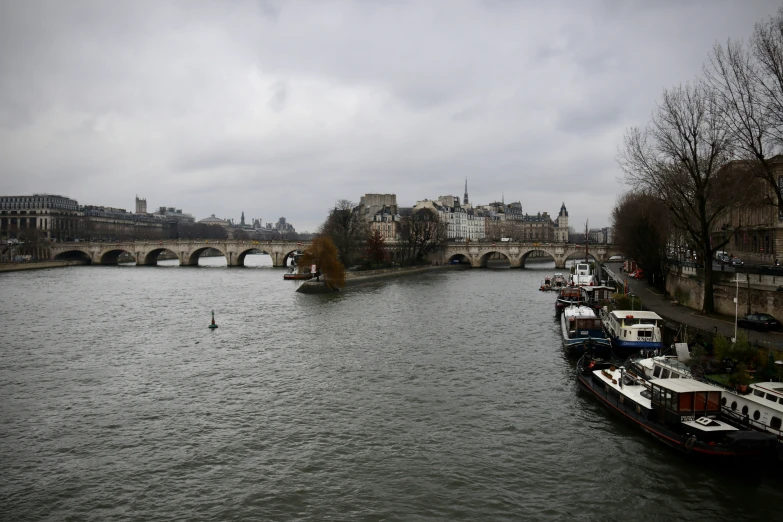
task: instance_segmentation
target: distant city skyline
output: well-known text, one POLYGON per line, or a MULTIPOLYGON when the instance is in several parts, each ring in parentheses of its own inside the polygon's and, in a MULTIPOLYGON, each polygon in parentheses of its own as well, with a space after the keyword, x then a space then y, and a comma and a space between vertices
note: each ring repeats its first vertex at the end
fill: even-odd
POLYGON ((109 2, 32 0, 0 3, 0 170, 4 194, 56 193, 77 199, 81 204, 133 209, 134 193, 147 198, 149 208, 175 207, 200 218, 212 215, 239 220, 240 215, 271 222, 284 215, 301 231, 316 231, 338 199, 357 201, 365 193, 395 193, 402 207, 422 199, 461 194, 467 176, 471 202, 520 201, 525 212, 555 214, 565 200, 576 229, 588 220, 592 228, 609 226, 612 207, 623 189, 615 156, 626 128, 645 125, 663 90, 697 78, 714 42, 749 38, 755 23, 777 11, 779 0, 622 3, 596 1, 535 3, 470 0, 442 2, 230 2, 109 2))

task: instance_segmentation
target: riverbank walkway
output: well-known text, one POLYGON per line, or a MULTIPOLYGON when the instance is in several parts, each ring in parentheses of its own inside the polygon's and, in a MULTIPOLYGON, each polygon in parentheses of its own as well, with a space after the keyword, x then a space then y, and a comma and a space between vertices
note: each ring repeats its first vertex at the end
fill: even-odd
MULTIPOLYGON (((699 311, 681 305, 671 298, 664 295, 661 289, 651 286, 646 280, 626 279, 631 292, 639 297, 644 308, 655 312, 663 318, 692 327, 711 332, 715 332, 730 338, 735 336, 735 317, 719 314, 704 314, 699 311)), ((749 341, 778 350, 783 350, 783 332, 759 332, 747 329, 749 341)), ((607 265, 615 274, 620 275, 620 265, 615 263, 607 265)), ((738 317, 742 317, 746 314, 746 310, 738 310, 738 317)))

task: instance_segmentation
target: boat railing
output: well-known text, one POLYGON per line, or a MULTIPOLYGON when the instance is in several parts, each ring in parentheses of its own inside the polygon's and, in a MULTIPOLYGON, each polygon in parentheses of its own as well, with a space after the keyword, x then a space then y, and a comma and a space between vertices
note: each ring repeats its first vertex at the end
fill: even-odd
POLYGON ((721 406, 722 412, 725 416, 740 426, 746 426, 757 430, 775 434, 779 439, 783 441, 783 430, 774 428, 761 422, 754 420, 748 415, 742 414, 741 412, 734 410, 727 406, 721 406))

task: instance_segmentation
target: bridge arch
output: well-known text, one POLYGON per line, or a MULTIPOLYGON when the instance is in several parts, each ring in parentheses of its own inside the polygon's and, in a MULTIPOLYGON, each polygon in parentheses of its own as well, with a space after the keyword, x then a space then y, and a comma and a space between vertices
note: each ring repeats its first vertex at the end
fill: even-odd
POLYGON ((507 260, 509 264, 509 268, 514 267, 514 260, 507 254, 501 251, 497 250, 493 250, 489 249, 491 250, 484 251, 480 256, 478 260, 478 266, 482 268, 486 268, 490 259, 493 255, 497 254, 501 256, 507 260))
POLYGON ((550 258, 557 266, 557 257, 554 252, 545 247, 535 247, 522 253, 520 257, 520 265, 523 269, 525 267, 528 260, 540 257, 545 258, 543 259, 550 258), (535 256, 536 253, 540 253, 545 254, 546 257, 542 256, 535 256))
POLYGON ((265 254, 271 256, 270 252, 259 244, 260 245, 251 245, 239 250, 237 254, 236 261, 236 266, 245 266, 245 259, 248 254, 265 254))
POLYGON ((159 256, 164 252, 169 252, 177 258, 179 258, 176 252, 168 248, 162 247, 151 250, 148 252, 138 264, 149 266, 156 266, 158 261, 159 256))
POLYGON ((467 253, 456 253, 452 255, 446 260, 447 264, 470 264, 470 259, 467 255, 467 253))
POLYGON ((137 261, 135 253, 130 250, 121 247, 119 248, 114 248, 103 251, 99 254, 98 264, 103 265, 117 265, 119 261, 119 257, 124 253, 126 253, 133 257, 134 263, 137 261))
POLYGON ((87 251, 80 249, 75 249, 71 250, 67 250, 59 253, 54 256, 53 259, 58 260, 79 260, 85 262, 85 264, 92 264, 92 259, 91 255, 87 251))
POLYGON ((284 267, 285 267, 289 266, 290 260, 292 260, 293 259, 295 255, 299 255, 304 251, 300 248, 299 248, 292 250, 287 253, 283 256, 282 262, 284 267))
POLYGON ((231 267, 231 260, 226 253, 225 249, 217 244, 209 244, 202 247, 198 248, 186 253, 180 261, 180 265, 191 266, 198 266, 199 257, 207 250, 212 249, 219 251, 226 259, 227 265, 231 267))

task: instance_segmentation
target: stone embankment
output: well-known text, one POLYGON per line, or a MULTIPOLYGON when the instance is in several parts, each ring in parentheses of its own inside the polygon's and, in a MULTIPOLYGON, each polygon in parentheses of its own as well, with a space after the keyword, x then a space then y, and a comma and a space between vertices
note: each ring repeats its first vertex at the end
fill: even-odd
MULTIPOLYGON (((425 266, 407 267, 351 272, 346 272, 345 285, 345 289, 375 283, 379 281, 405 276, 415 275, 439 269, 450 268, 447 266, 442 266, 429 265, 425 266)), ((334 291, 328 288, 323 281, 319 282, 310 280, 303 283, 297 287, 296 291, 303 293, 330 293, 334 291)))
POLYGON ((51 260, 53 261, 29 262, 7 263, 0 263, 0 272, 6 272, 30 270, 52 268, 83 265, 87 263, 81 260, 51 260))

